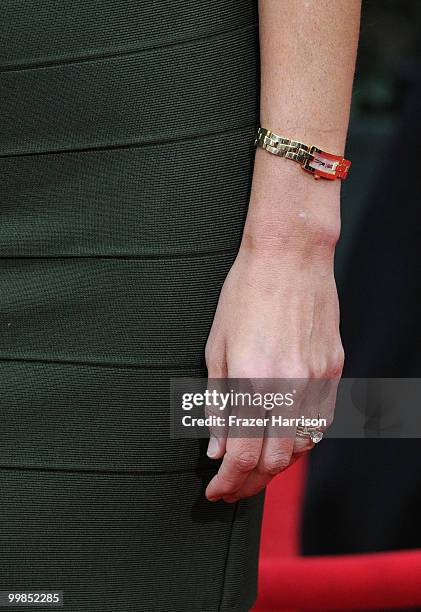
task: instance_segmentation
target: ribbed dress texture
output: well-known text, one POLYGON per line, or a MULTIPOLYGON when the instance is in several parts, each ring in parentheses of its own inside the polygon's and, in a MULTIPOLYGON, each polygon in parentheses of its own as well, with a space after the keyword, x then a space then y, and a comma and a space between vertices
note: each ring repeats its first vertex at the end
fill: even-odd
POLYGON ((238 249, 250 192, 259 104, 258 0, 0 0, 0 590, 64 590, 64 612, 246 612, 255 600, 258 549, 263 494, 232 504, 207 502, 203 492, 220 464, 206 457, 207 440, 179 440, 170 438, 170 377, 206 375, 204 349, 222 285, 238 249))

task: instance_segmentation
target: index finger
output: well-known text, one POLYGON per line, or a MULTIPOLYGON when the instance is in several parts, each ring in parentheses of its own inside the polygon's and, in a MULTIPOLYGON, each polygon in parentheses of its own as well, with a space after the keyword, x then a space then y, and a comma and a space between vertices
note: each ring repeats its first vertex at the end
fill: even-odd
POLYGON ((257 465, 259 461, 263 442, 263 437, 253 438, 233 438, 229 437, 227 441, 227 448, 221 465, 218 472, 209 483, 206 490, 206 496, 209 501, 215 501, 227 495, 232 495, 241 488, 250 473, 257 465))
POLYGON ((231 495, 239 490, 251 471, 256 467, 260 458, 265 432, 264 408, 259 405, 253 406, 253 393, 256 387, 255 381, 251 379, 227 379, 232 392, 230 396, 229 413, 227 417, 229 425, 225 442, 226 446, 226 452, 218 472, 208 485, 205 496, 211 501, 215 501, 227 495, 231 495))

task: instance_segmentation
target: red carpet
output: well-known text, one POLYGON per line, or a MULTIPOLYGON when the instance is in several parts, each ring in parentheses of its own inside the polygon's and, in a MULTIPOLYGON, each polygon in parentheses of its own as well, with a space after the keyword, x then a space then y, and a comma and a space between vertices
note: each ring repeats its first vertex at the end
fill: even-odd
POLYGON ((277 477, 268 487, 263 525, 259 574, 259 597, 252 612, 272 612, 308 610, 318 611, 341 610, 377 610, 421 606, 421 551, 405 551, 330 557, 301 557, 297 556, 298 546, 299 512, 301 506, 306 463, 301 460, 283 474, 277 477))

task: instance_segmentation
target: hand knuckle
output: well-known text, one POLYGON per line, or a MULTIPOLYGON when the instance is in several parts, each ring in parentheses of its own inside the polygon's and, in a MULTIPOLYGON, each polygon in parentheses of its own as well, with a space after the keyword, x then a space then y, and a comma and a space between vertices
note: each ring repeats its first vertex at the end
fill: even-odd
POLYGON ((292 361, 284 364, 278 368, 278 377, 279 373, 283 378, 290 379, 306 379, 310 378, 310 367, 306 364, 304 360, 298 360, 296 361, 292 361))
POLYGON ((312 364, 311 371, 311 377, 320 379, 323 378, 336 378, 341 376, 344 364, 344 352, 341 346, 330 351, 330 353, 324 358, 320 358, 319 360, 312 364))
POLYGON ((230 375, 234 378, 241 378, 254 380, 257 379, 270 378, 269 370, 271 366, 259 359, 244 357, 242 358, 233 360, 230 365, 230 375))
POLYGON ((325 363, 321 362, 317 362, 312 365, 311 370, 311 378, 314 379, 319 379, 323 378, 326 372, 327 368, 327 362, 325 363))
POLYGON ((205 359, 207 367, 209 368, 213 366, 217 367, 218 361, 219 361, 217 356, 214 352, 210 351, 206 352, 205 353, 205 359))
POLYGON ((211 333, 208 338, 205 347, 205 358, 212 360, 217 357, 221 352, 221 343, 216 335, 211 333))
POLYGON ((342 363, 335 361, 331 361, 327 366, 324 372, 324 377, 329 378, 336 378, 340 377, 341 374, 343 369, 343 363, 342 363))
POLYGON ((334 377, 341 374, 344 364, 345 359, 345 355, 344 350, 340 341, 331 351, 327 360, 326 367, 326 372, 330 377, 334 377))
POLYGON ((269 457, 263 461, 262 465, 262 469, 266 474, 273 475, 277 474, 287 468, 290 462, 290 456, 282 453, 280 454, 274 454, 269 457))
POLYGON ((225 370, 225 363, 223 355, 218 352, 211 352, 205 353, 205 358, 206 366, 208 370, 209 377, 212 377, 213 374, 215 377, 225 370))
POLYGON ((256 467, 258 463, 259 459, 258 454, 252 451, 241 451, 240 453, 234 454, 232 458, 235 465, 238 470, 242 472, 246 472, 250 471, 256 467))
POLYGON ((279 370, 277 369, 275 360, 260 358, 259 360, 254 359, 248 369, 253 373, 253 378, 258 380, 254 383, 256 386, 264 384, 258 382, 259 380, 266 379, 276 378, 279 374, 279 370))
POLYGON ((205 358, 206 362, 208 362, 212 359, 213 353, 213 342, 212 344, 209 340, 206 344, 205 349, 205 358))
POLYGON ((340 374, 343 369, 345 359, 345 355, 344 351, 342 347, 338 347, 334 352, 331 358, 330 365, 329 363, 331 374, 340 374))

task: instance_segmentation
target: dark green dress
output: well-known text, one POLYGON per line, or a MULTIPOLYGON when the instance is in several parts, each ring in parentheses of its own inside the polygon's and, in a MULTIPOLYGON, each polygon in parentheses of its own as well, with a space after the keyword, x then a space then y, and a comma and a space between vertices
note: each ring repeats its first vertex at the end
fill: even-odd
POLYGON ((203 490, 219 465, 206 458, 206 441, 170 439, 169 377, 206 375, 203 352, 221 287, 237 251, 248 203, 254 154, 253 139, 258 120, 259 64, 257 0, 0 0, 0 590, 62 589, 65 612, 245 612, 254 603, 262 495, 232 504, 206 502, 203 490))

